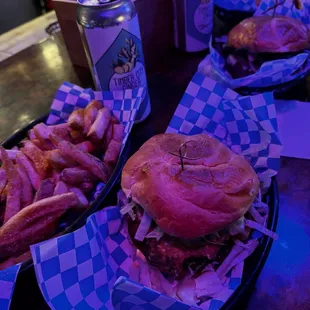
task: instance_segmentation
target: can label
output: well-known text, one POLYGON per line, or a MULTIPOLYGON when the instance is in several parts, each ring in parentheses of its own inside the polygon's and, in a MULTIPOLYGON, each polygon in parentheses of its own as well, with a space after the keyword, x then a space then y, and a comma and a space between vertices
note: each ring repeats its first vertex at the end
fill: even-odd
POLYGON ((211 35, 212 31, 213 21, 213 0, 191 0, 186 2, 186 45, 189 49, 200 50, 208 48, 211 35))
POLYGON ((98 81, 102 90, 122 90, 140 87, 146 85, 146 79, 143 54, 137 15, 131 20, 114 27, 101 28, 85 29, 85 34, 95 71, 99 81, 98 81))
MULTIPOLYGON (((96 80, 97 88, 104 90, 123 90, 143 87, 147 87, 147 83, 142 45, 137 14, 134 18, 127 22, 112 27, 102 28, 84 29, 87 42, 93 65, 93 69, 96 80)), ((147 94, 138 114, 149 113, 149 99, 147 94)), ((146 117, 142 115, 141 119, 146 117)))
POLYGON ((200 51, 208 48, 211 36, 213 23, 213 0, 174 0, 175 20, 175 36, 176 46, 190 52, 200 51))

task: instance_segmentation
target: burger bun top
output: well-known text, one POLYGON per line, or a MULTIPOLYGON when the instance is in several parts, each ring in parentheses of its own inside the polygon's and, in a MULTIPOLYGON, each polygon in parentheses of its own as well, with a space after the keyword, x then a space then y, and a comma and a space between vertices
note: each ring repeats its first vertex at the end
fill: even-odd
POLYGON ((254 53, 285 53, 301 51, 309 47, 310 37, 310 32, 307 26, 301 22, 299 20, 284 16, 278 16, 274 17, 270 16, 254 16, 256 17, 251 17, 244 20, 233 28, 229 33, 227 39, 227 45, 237 49, 243 48, 254 53))
POLYGON ((224 228, 241 217, 247 212, 259 190, 259 181, 255 172, 248 162, 241 156, 235 154, 216 139, 204 134, 200 134, 192 136, 187 136, 176 134, 161 134, 153 137, 144 144, 128 161, 123 169, 121 182, 122 188, 127 197, 131 197, 133 201, 142 206, 164 232, 172 236, 189 239, 196 238, 215 232, 224 228), (181 147, 183 162, 183 169, 178 155, 181 147))

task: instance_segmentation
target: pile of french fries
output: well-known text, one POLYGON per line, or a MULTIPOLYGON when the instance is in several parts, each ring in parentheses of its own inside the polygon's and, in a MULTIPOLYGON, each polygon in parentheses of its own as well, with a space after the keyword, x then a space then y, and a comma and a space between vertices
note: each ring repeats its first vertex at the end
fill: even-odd
POLYGON ((70 208, 88 208, 90 194, 98 182, 106 183, 111 175, 120 153, 124 132, 124 126, 117 121, 111 114, 110 110, 102 105, 99 101, 92 101, 86 108, 76 110, 70 115, 67 123, 52 126, 48 126, 43 123, 37 124, 28 133, 28 139, 23 140, 19 147, 15 147, 11 150, 5 150, 1 145, 0 150, 1 167, 0 172, 0 193, 1 197, 0 214, 0 264, 0 270, 27 258, 30 245, 48 238, 54 235, 59 219, 70 208))

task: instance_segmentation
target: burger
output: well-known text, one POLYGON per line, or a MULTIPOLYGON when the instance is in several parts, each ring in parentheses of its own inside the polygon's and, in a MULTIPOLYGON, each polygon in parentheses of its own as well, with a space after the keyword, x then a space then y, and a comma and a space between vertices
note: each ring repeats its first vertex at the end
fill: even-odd
POLYGON ((234 153, 222 143, 206 134, 187 136, 176 134, 161 134, 153 137, 144 144, 127 162, 122 172, 121 185, 127 200, 121 205, 121 212, 126 219, 128 233, 135 247, 143 254, 150 265, 157 268, 166 278, 181 280, 190 272, 199 273, 206 265, 223 260, 231 248, 236 239, 243 240, 247 239, 251 230, 247 225, 247 218, 251 224, 252 215, 250 208, 259 191, 259 179, 255 172, 245 158, 234 153))
POLYGON ((227 44, 214 43, 216 50, 226 59, 225 68, 230 74, 232 78, 240 78, 256 73, 264 62, 279 59, 283 59, 292 57, 300 53, 309 47, 310 37, 310 32, 307 26, 299 20, 284 16, 256 16, 247 18, 231 29, 227 37, 227 44))

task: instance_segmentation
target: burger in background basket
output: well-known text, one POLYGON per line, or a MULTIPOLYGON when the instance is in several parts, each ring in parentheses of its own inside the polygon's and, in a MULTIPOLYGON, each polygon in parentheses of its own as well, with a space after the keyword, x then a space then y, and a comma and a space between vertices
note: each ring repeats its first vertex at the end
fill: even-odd
MULTIPOLYGON (((137 249, 137 268, 141 269, 140 276, 136 276, 134 280, 189 304, 189 296, 181 298, 184 283, 194 290, 195 286, 187 283, 198 283, 203 280, 204 273, 208 270, 215 270, 219 279, 226 275, 232 266, 236 257, 235 244, 242 244, 246 257, 252 253, 258 244, 256 239, 251 240, 252 227, 276 239, 276 235, 265 227, 268 214, 268 207, 257 199, 260 183, 255 171, 243 157, 234 153, 217 140, 205 134, 186 136, 175 134, 161 134, 151 138, 129 159, 123 170, 121 183, 124 196, 120 203, 122 213, 125 217, 130 238, 137 249), (146 264, 152 271, 147 278, 145 269, 146 264)), ((194 303, 199 305, 202 299, 208 297, 201 292, 196 294, 194 303)))
POLYGON ((284 16, 256 16, 245 19, 237 25, 228 33, 226 45, 217 45, 216 49, 226 60, 225 68, 233 78, 241 78, 256 73, 264 62, 280 59, 290 58, 299 54, 309 48, 310 34, 308 27, 299 20, 284 16))

